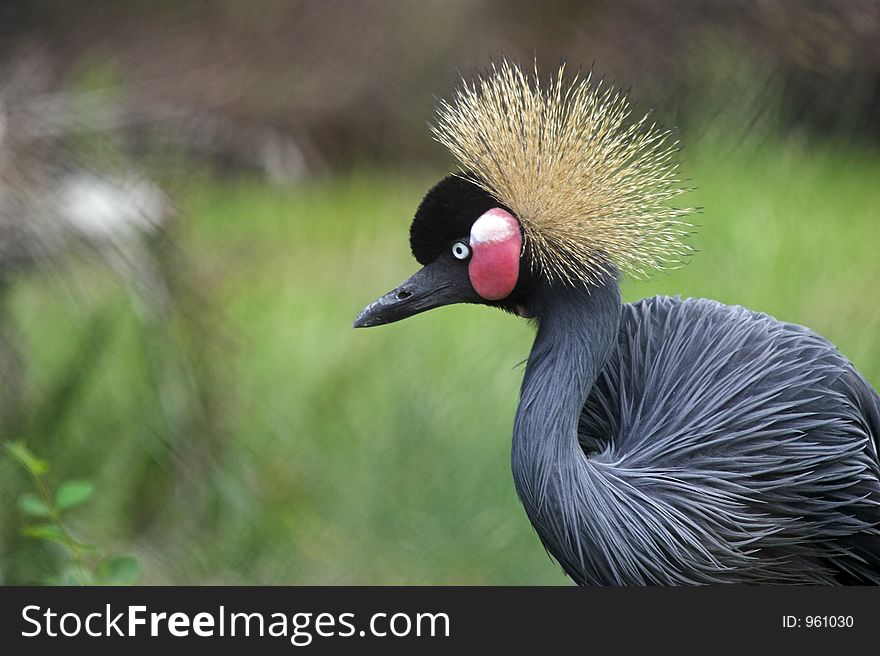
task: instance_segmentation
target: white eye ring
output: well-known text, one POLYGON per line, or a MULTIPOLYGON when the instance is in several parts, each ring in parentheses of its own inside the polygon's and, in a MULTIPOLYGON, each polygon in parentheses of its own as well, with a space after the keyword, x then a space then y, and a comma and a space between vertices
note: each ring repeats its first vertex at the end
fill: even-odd
POLYGON ((469 246, 465 243, 461 241, 457 241, 453 243, 451 248, 453 257, 459 260, 467 260, 471 255, 471 250, 469 246))

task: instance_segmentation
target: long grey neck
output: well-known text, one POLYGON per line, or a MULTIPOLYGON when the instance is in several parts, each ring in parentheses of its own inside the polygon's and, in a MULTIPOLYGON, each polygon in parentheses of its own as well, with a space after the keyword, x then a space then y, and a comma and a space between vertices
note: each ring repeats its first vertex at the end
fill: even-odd
POLYGON ((512 455, 512 468, 517 491, 534 526, 550 551, 555 553, 554 543, 575 541, 579 545, 586 527, 578 525, 584 520, 583 509, 570 507, 584 494, 582 490, 571 489, 583 480, 588 463, 578 443, 577 426, 583 406, 609 354, 616 343, 622 307, 617 278, 609 275, 602 284, 585 289, 566 287, 547 288, 536 294, 532 307, 538 319, 539 329, 526 368, 515 422, 512 455))

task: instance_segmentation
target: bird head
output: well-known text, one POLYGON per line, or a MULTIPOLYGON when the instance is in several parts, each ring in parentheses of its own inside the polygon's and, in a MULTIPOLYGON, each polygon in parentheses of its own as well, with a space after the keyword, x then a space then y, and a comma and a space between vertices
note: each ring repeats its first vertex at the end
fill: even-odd
POLYGON ((690 226, 681 219, 692 210, 673 207, 669 201, 683 192, 676 159, 678 146, 646 116, 631 122, 631 107, 623 94, 588 75, 566 80, 563 66, 547 85, 540 84, 537 71, 531 77, 506 60, 470 84, 463 82, 451 102, 441 101, 432 130, 436 140, 448 148, 460 163, 460 171, 445 178, 430 189, 418 208, 410 230, 410 249, 423 267, 400 286, 368 305, 354 323, 355 327, 382 325, 451 303, 477 303, 499 307, 523 316, 531 316, 532 295, 551 285, 583 286, 587 290, 618 270, 643 276, 647 271, 676 264, 690 250, 683 240, 690 226))

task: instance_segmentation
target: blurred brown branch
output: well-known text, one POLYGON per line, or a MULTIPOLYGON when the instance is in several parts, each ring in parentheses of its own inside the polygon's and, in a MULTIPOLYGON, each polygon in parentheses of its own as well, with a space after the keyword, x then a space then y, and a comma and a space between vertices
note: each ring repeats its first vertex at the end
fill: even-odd
MULTIPOLYGON (((551 69, 561 59, 591 67, 626 87, 635 87, 637 97, 671 123, 739 82, 722 77, 730 59, 748 58, 753 69, 780 80, 786 111, 782 119, 820 130, 843 128, 880 135, 880 4, 867 0, 752 1, 688 0, 673 3, 632 0, 627 2, 558 0, 538 3, 521 0, 448 1, 366 0, 357 2, 264 0, 253 4, 224 0, 165 3, 146 2, 14 0, 0 9, 0 52, 11 53, 24 47, 42 47, 52 61, 51 90, 58 91, 88 62, 113 62, 127 88, 126 119, 141 124, 178 116, 211 116, 210 122, 264 127, 290 139, 307 165, 325 162, 344 167, 353 157, 438 157, 441 151, 425 139, 424 127, 436 96, 446 95, 460 72, 465 75, 503 55, 540 62, 551 69)), ((213 141, 215 150, 242 150, 222 145, 227 137, 213 141)), ((279 156, 250 153, 244 160, 279 156)), ((260 136, 243 136, 238 142, 259 141, 260 136)))

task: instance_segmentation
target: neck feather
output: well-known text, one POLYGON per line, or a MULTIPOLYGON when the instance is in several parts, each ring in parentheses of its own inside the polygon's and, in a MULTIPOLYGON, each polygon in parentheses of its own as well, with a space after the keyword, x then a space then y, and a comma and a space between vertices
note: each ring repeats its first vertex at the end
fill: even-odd
POLYGON ((583 550, 584 509, 575 507, 584 490, 573 488, 583 485, 588 463, 578 442, 577 427, 584 404, 609 354, 616 343, 622 306, 616 277, 608 276, 602 284, 583 289, 568 287, 546 288, 536 293, 532 304, 539 326, 524 377, 514 430, 512 465, 516 488, 529 517, 546 547, 559 559, 559 549, 570 554, 573 547, 583 550))

